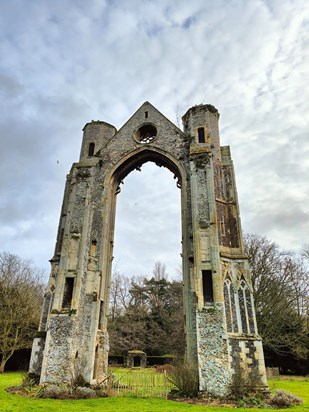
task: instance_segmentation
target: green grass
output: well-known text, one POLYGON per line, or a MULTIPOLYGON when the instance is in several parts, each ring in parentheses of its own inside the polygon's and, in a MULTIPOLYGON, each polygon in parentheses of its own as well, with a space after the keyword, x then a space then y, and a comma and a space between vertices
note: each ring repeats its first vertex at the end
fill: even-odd
POLYGON ((290 392, 299 397, 303 399, 304 403, 298 407, 294 407, 291 411, 309 411, 309 378, 307 377, 306 379, 299 377, 282 377, 281 379, 275 380, 269 380, 268 382, 271 390, 282 389, 290 392))
MULTIPOLYGON (((204 411, 211 412, 231 412, 230 408, 209 407, 194 405, 190 405, 162 399, 150 399, 114 397, 110 398, 82 400, 61 400, 43 399, 25 398, 21 396, 9 394, 4 390, 6 387, 19 384, 21 380, 21 374, 17 373, 5 373, 0 375, 0 412, 9 412, 13 411, 28 412, 32 411, 53 412, 61 411, 66 412, 84 412, 88 411, 113 412, 121 411, 126 412, 157 412, 161 411, 172 412, 184 411, 193 412, 200 412, 204 411)), ((294 412, 309 412, 309 381, 304 381, 270 380, 270 388, 282 389, 287 390, 304 399, 304 404, 300 406, 294 407, 290 410, 294 412)), ((268 411, 265 409, 252 409, 240 408, 239 411, 268 411)))

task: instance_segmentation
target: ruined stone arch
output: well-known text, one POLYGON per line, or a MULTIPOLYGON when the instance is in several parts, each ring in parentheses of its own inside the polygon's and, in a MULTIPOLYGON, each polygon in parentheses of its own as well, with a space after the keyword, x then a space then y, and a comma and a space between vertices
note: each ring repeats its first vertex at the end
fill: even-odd
POLYGON ((78 351, 85 380, 91 383, 102 382, 107 376, 109 342, 107 324, 117 191, 120 183, 132 170, 149 161, 168 168, 175 176, 181 191, 182 245, 186 355, 190 362, 197 365, 200 390, 215 395, 223 396, 229 391, 234 371, 241 367, 246 371, 251 361, 243 361, 253 355, 260 360, 254 363, 255 372, 259 375, 261 387, 267 385, 261 340, 250 328, 256 320, 247 292, 242 293, 243 301, 235 301, 232 291, 233 279, 246 272, 246 282, 250 284, 247 258, 244 252, 233 164, 229 146, 221 146, 218 126, 219 114, 216 108, 211 105, 197 105, 189 109, 183 117, 183 131, 171 122, 150 103, 146 101, 118 131, 114 126, 103 121, 93 121, 85 125, 79 161, 73 164, 67 179, 54 254, 51 260, 51 275, 48 283, 38 336, 34 340, 30 364, 30 371, 40 376, 41 384, 70 380, 73 364, 74 354, 78 351), (234 312, 242 305, 247 309, 242 313, 251 333, 241 333, 234 324, 234 312), (63 307, 64 286, 66 281, 70 294, 63 307), (224 283, 225 267, 234 277, 224 283), (95 148, 93 155, 89 156, 89 144, 95 148))
POLYGON ((186 183, 186 174, 181 164, 169 153, 158 148, 144 146, 136 149, 122 158, 112 167, 105 180, 104 186, 118 184, 124 180, 126 176, 134 170, 140 168, 144 164, 148 162, 153 162, 160 167, 165 167, 170 170, 179 181, 181 189, 182 182, 186 183))
MULTIPOLYGON (((120 158, 108 171, 105 178, 103 186, 109 188, 101 202, 105 204, 105 210, 101 220, 106 221, 106 231, 102 236, 101 243, 105 243, 99 264, 103 269, 106 275, 103 288, 105 291, 103 298, 104 303, 109 301, 110 286, 112 271, 113 246, 115 223, 115 219, 117 204, 117 195, 119 192, 119 186, 128 175, 134 170, 141 167, 148 162, 153 162, 160 167, 167 167, 174 176, 175 180, 175 184, 181 191, 181 203, 180 205, 182 217, 182 239, 186 244, 186 237, 187 217, 185 212, 187 200, 186 174, 182 166, 171 154, 157 148, 149 147, 145 145, 129 153, 125 156, 120 158)), ((183 269, 186 270, 189 262, 185 261, 183 264, 183 269)), ((105 316, 103 329, 107 327, 107 320, 105 316)), ((105 303, 105 313, 108 309, 105 303)))
POLYGON ((157 166, 167 168, 174 176, 175 184, 181 191, 181 203, 180 205, 182 217, 182 238, 186 236, 185 228, 187 224, 187 217, 184 211, 187 200, 186 173, 181 164, 170 154, 157 148, 142 147, 131 152, 117 162, 109 171, 104 182, 104 186, 110 188, 106 202, 110 206, 110 210, 107 210, 107 215, 110 216, 110 235, 111 240, 114 236, 115 215, 117 199, 117 195, 120 191, 119 187, 123 181, 133 170, 140 169, 142 165, 148 162, 154 162, 157 166))

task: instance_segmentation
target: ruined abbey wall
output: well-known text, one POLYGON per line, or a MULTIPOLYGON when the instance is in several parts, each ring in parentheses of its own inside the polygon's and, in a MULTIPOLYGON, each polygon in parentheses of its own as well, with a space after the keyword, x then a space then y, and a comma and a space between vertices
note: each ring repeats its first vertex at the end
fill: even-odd
POLYGON ((183 117, 184 131, 180 130, 149 103, 145 102, 118 132, 114 126, 101 121, 88 123, 85 127, 79 162, 73 164, 67 180, 54 255, 51 261, 51 273, 46 293, 39 331, 34 341, 30 370, 41 376, 41 382, 71 381, 73 374, 81 373, 88 382, 101 382, 106 376, 109 344, 107 328, 108 308, 113 250, 116 199, 124 178, 134 169, 149 161, 168 168, 175 175, 175 181, 181 192, 183 277, 184 289, 184 311, 186 330, 186 351, 189 361, 196 362, 199 373, 200 390, 219 396, 225 395, 229 389, 236 372, 263 386, 267 385, 261 341, 257 331, 248 262, 243 249, 235 176, 229 148, 220 146, 218 123, 219 113, 212 105, 193 106, 183 117))

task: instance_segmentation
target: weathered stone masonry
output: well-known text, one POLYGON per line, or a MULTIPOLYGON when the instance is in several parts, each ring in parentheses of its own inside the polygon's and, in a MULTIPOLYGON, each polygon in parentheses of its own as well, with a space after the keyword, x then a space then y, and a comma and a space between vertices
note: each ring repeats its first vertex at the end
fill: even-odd
POLYGON ((116 197, 120 190, 120 184, 129 173, 146 162, 152 161, 171 170, 181 191, 183 278, 184 288, 184 311, 186 330, 186 351, 189 361, 196 362, 199 374, 200 390, 221 396, 228 392, 234 373, 241 371, 243 376, 262 386, 267 386, 261 340, 257 331, 248 262, 243 247, 235 178, 229 147, 220 147, 218 124, 219 113, 212 105, 200 105, 192 107, 183 117, 184 131, 180 130, 146 101, 118 132, 114 126, 101 121, 93 121, 85 126, 79 162, 73 164, 67 180, 54 255, 51 261, 51 273, 45 297, 39 331, 34 341, 30 367, 30 371, 39 375, 42 383, 69 381, 78 371, 88 382, 100 382, 106 377, 109 345, 108 341, 107 322, 113 249, 116 197))

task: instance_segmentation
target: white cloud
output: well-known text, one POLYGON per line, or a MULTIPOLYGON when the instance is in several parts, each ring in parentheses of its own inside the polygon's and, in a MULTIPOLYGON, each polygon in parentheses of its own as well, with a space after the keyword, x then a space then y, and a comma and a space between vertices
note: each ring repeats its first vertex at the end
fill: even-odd
POLYGON ((134 171, 124 180, 124 184, 121 188, 121 192, 117 197, 116 231, 115 231, 114 266, 116 270, 127 275, 151 275, 155 261, 161 261, 165 263, 169 274, 173 277, 181 261, 181 217, 180 190, 176 187, 176 183, 171 172, 164 168, 160 168, 151 162, 142 166, 141 172, 134 171))

